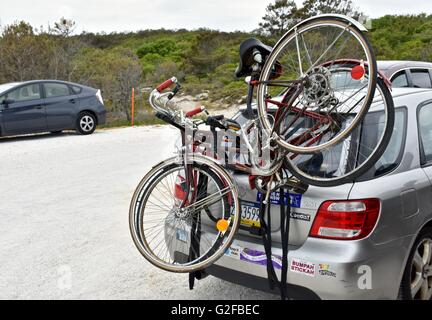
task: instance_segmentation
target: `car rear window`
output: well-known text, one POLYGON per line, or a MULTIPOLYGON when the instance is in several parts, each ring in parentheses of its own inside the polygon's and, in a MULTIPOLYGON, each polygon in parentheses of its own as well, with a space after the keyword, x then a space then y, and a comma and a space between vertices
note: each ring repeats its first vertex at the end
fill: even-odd
MULTIPOLYGON (((374 111, 367 114, 361 125, 354 129, 349 138, 338 144, 324 151, 311 155, 302 155, 296 156, 293 160, 300 169, 308 174, 323 178, 333 178, 349 172, 351 168, 357 167, 363 163, 370 155, 376 147, 384 129, 384 120, 385 115, 384 111, 374 111), (350 143, 347 146, 346 142, 350 143)), ((363 181, 372 179, 386 174, 395 169, 400 162, 404 145, 406 121, 405 108, 398 108, 395 114, 395 123, 393 133, 388 146, 385 152, 372 168, 356 181, 363 181)), ((344 126, 348 125, 345 122, 344 126)))
POLYGON ((432 120, 431 122, 432 116, 432 104, 430 103, 421 107, 418 114, 418 124, 420 137, 422 156, 422 165, 432 161, 432 120))
MULTIPOLYGON (((396 108, 395 117, 395 123, 391 139, 384 153, 371 169, 358 179, 358 181, 365 181, 385 175, 397 168, 400 163, 402 157, 405 144, 406 130, 406 123, 407 113, 406 108, 402 107, 396 108)), ((382 133, 383 128, 381 127, 374 130, 363 130, 362 141, 362 149, 359 153, 367 153, 366 148, 370 145, 375 146, 382 133)), ((380 116, 384 116, 381 112, 380 116)), ((376 117, 380 115, 373 115, 376 117)))
POLYGON ((362 85, 361 81, 353 79, 350 72, 342 70, 342 71, 333 72, 331 77, 330 80, 331 84, 330 87, 336 90, 341 89, 341 90, 354 89, 358 88, 362 85))
MULTIPOLYGON (((353 163, 361 164, 370 154, 377 144, 377 140, 381 138, 384 125, 383 123, 384 111, 374 111, 367 114, 361 126, 358 126, 351 135, 350 144, 350 148, 343 148, 343 143, 333 146, 331 152, 323 153, 319 153, 312 155, 303 155, 296 157, 293 161, 304 171, 320 177, 333 177, 336 173, 345 172, 347 167, 353 163), (358 148, 357 156, 349 157, 350 162, 343 161, 342 154, 348 151, 355 150, 358 148)), ((372 168, 359 178, 356 181, 363 181, 370 180, 389 173, 395 169, 399 164, 401 160, 405 144, 406 128, 406 108, 400 107, 395 109, 395 123, 391 139, 385 152, 372 168)), ((243 125, 248 121, 244 116, 239 113, 235 117, 236 121, 243 125)), ((344 158, 346 159, 346 153, 344 158)))

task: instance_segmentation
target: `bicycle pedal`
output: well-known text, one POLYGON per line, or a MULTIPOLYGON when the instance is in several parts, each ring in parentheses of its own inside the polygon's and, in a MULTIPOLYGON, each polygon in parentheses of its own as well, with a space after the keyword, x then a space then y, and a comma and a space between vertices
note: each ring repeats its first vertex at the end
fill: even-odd
POLYGON ((294 192, 296 193, 303 194, 308 190, 309 186, 309 185, 304 183, 298 179, 294 177, 293 177, 289 179, 284 185, 289 188, 294 192))

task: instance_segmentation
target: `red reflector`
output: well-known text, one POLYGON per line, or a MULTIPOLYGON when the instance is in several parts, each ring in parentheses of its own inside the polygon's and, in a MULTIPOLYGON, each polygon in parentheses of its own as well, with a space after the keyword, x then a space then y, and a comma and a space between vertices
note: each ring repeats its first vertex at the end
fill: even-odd
POLYGON ((186 196, 186 183, 185 178, 181 177, 183 176, 178 175, 176 179, 175 185, 174 188, 174 197, 178 200, 182 201, 185 200, 186 196))
POLYGON ((364 200, 340 201, 325 201, 320 207, 310 232, 311 237, 342 240, 355 240, 367 237, 373 230, 378 220, 380 209, 380 199, 366 199, 364 200))
POLYGON ((363 66, 359 65, 354 67, 353 67, 351 71, 351 75, 354 80, 361 80, 364 76, 365 74, 365 70, 363 66))

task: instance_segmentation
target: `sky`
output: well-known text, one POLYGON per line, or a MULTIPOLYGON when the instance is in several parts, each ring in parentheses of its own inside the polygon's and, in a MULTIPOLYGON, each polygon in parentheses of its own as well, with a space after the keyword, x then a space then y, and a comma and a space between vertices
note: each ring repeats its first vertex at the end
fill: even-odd
MULTIPOLYGON (((183 28, 188 29, 207 28, 225 31, 251 31, 256 28, 265 12, 266 7, 272 0, 101 0, 97 1, 87 0, 15 0, 11 1, 4 0, 0 1, 0 24, 4 26, 20 20, 28 21, 35 27, 52 25, 62 17, 73 19, 76 23, 75 34, 84 31, 93 32, 134 31, 148 29, 178 29, 183 28)), ((379 17, 388 14, 432 13, 432 0, 353 0, 355 6, 372 18, 379 17)), ((295 0, 299 5, 303 0, 295 0)))

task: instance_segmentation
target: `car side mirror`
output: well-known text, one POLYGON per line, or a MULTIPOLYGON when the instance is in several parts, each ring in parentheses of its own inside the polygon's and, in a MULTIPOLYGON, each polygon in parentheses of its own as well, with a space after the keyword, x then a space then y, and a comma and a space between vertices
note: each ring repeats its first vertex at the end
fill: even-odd
POLYGON ((10 104, 12 104, 16 101, 13 99, 6 99, 4 100, 3 100, 2 104, 4 108, 8 108, 10 104))

